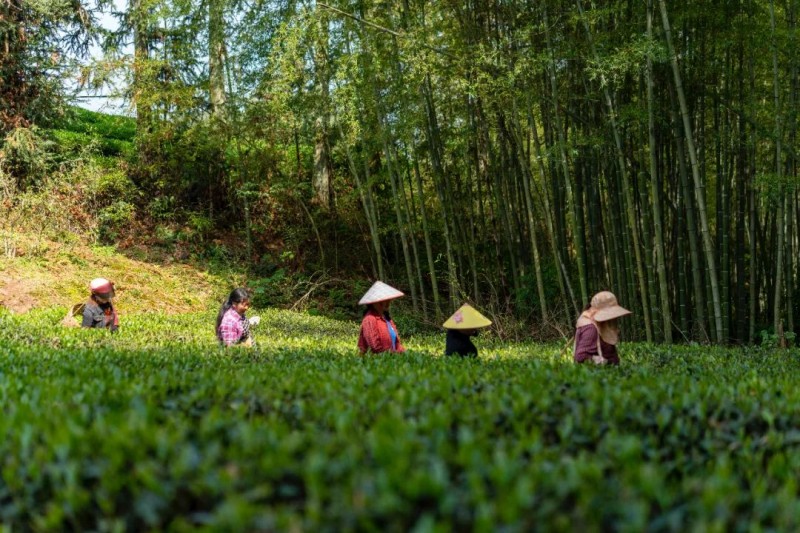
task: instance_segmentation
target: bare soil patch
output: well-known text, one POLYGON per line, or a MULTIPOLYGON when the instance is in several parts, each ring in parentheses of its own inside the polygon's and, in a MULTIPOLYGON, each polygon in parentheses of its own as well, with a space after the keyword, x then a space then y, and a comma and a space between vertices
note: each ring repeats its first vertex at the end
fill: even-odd
POLYGON ((31 280, 21 279, 14 279, 6 275, 0 275, 0 306, 4 307, 16 313, 24 313, 37 306, 38 302, 33 293, 37 284, 31 280))

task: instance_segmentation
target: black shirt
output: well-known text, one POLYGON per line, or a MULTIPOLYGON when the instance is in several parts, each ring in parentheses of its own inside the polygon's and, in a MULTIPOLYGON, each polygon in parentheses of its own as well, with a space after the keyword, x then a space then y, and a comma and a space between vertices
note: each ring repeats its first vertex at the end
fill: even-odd
POLYGON ((445 355, 458 355, 464 357, 477 357, 477 349, 468 336, 458 330, 448 329, 447 331, 445 355))

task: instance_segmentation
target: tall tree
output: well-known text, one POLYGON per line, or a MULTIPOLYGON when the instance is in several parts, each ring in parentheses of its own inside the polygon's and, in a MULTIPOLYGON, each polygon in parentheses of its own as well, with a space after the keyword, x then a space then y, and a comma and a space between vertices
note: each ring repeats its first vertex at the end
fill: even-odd
POLYGON ((226 100, 225 87, 225 33, 224 0, 208 0, 208 9, 209 13, 208 26, 209 93, 213 116, 222 117, 226 100))
POLYGON ((65 91, 61 84, 62 78, 67 73, 63 67, 70 56, 82 58, 86 57, 92 32, 92 14, 81 1, 62 2, 55 0, 44 0, 37 2, 22 0, 3 0, 0 4, 0 135, 14 128, 27 126, 36 121, 45 121, 52 119, 62 101, 65 91))
POLYGON ((669 54, 671 59, 676 91, 678 98, 685 136, 695 190, 695 198, 700 220, 702 238, 709 282, 711 286, 714 320, 714 339, 721 342, 722 328, 722 314, 717 271, 713 253, 714 248, 712 244, 707 213, 703 182, 700 174, 700 170, 688 108, 683 88, 682 79, 678 63, 678 57, 673 44, 671 31, 665 1, 659 0, 663 26, 669 54))
MULTIPOLYGON (((651 194, 654 224, 654 249, 658 276, 664 336, 664 340, 668 343, 672 343, 672 319, 670 309, 670 299, 663 238, 661 203, 662 194, 659 184, 655 127, 655 114, 653 64, 652 49, 647 55, 646 83, 647 87, 649 154, 651 194)), ((647 35, 651 47, 653 42, 652 28, 653 8, 653 0, 648 0, 647 4, 646 27, 647 35)))

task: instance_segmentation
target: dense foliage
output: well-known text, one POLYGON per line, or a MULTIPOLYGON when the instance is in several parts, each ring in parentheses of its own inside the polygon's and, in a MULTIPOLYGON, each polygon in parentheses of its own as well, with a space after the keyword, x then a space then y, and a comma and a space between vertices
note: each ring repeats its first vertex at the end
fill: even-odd
POLYGON ((135 166, 142 184, 178 195, 203 212, 234 213, 250 259, 279 263, 274 243, 296 256, 295 268, 339 271, 352 263, 362 275, 400 281, 419 313, 436 317, 467 297, 502 311, 554 321, 573 316, 598 289, 610 287, 635 311, 633 332, 649 340, 753 341, 760 329, 793 331, 798 310, 796 248, 797 113, 798 109, 797 0, 674 2, 585 1, 428 3, 274 1, 252 4, 221 0, 193 5, 161 0, 168 24, 133 4, 128 16, 138 21, 132 85, 144 155, 135 166), (187 32, 199 34, 208 46, 191 51, 181 46, 187 32))
MULTIPOLYGON (((139 200, 114 206, 106 216, 118 222, 104 237, 113 243, 139 214, 189 226, 219 242, 215 252, 242 260, 261 276, 325 274, 387 280, 403 288, 417 314, 438 321, 467 298, 502 315, 536 320, 551 337, 557 324, 571 320, 596 291, 610 287, 634 313, 629 332, 647 341, 755 342, 761 330, 790 342, 800 308, 797 128, 800 105, 800 63, 797 42, 798 0, 601 0, 426 2, 275 0, 248 3, 237 0, 132 0, 119 12, 103 1, 93 6, 119 22, 107 31, 92 28, 106 55, 80 70, 80 83, 105 90, 112 79, 136 111, 135 149, 123 153, 125 177, 138 188, 139 200)), ((63 47, 55 39, 75 18, 54 18, 41 47, 9 48, 22 65, 52 64, 63 47)), ((90 20, 80 1, 60 3, 13 0, 0 6, 5 13, 57 6, 90 20)), ((38 184, 22 176, 30 167, 11 168, 0 149, 0 177, 9 172, 28 188, 38 184)), ((23 43, 3 22, 0 37, 11 45, 23 43)))
POLYGON ((15 530, 188 530, 202 525, 215 530, 343 530, 432 531, 466 529, 516 531, 545 530, 707 531, 796 530, 800 525, 800 500, 796 475, 800 462, 800 394, 795 386, 800 368, 796 352, 625 344, 620 368, 578 367, 552 345, 504 344, 480 337, 481 357, 475 361, 442 358, 443 335, 407 337, 408 355, 360 358, 354 351, 358 324, 280 311, 263 311, 256 350, 222 350, 213 343, 211 313, 168 317, 152 314, 125 317, 119 335, 57 327, 63 309, 21 315, 0 314, 0 523, 15 530))
POLYGON ((85 56, 91 37, 92 16, 80 0, 61 1, 57 0, 4 0, 0 5, 0 137, 17 127, 25 127, 40 121, 46 122, 58 112, 63 101, 64 89, 61 81, 70 74, 71 59, 85 56))

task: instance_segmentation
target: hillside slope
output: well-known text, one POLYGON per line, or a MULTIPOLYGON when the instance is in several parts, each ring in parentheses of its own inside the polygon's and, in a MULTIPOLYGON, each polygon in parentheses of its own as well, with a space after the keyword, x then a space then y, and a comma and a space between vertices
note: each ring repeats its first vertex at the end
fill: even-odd
POLYGON ((87 297, 89 280, 96 277, 107 277, 117 284, 117 304, 121 312, 132 313, 156 310, 169 314, 201 311, 216 305, 239 280, 236 272, 210 273, 197 267, 173 262, 160 264, 135 259, 110 247, 75 244, 67 245, 50 241, 23 240, 14 257, 0 256, 0 305, 17 313, 26 312, 34 308, 67 307, 87 297))
POLYGON ((89 280, 105 276, 116 283, 118 307, 122 313, 158 311, 169 314, 203 311, 214 306, 234 287, 242 283, 244 276, 234 271, 196 261, 189 266, 188 243, 159 243, 151 234, 159 229, 171 236, 182 223, 178 213, 172 212, 160 224, 146 223, 146 204, 143 193, 132 183, 127 174, 128 161, 134 150, 135 121, 129 117, 114 116, 71 107, 63 118, 50 128, 26 130, 26 143, 10 144, 5 154, 0 155, 0 199, 0 306, 20 314, 36 308, 67 307, 87 297, 89 280), (20 182, 3 170, 15 169, 24 179, 20 182), (31 166, 30 160, 38 161, 37 166, 31 166), (114 243, 113 247, 95 243, 114 243))

